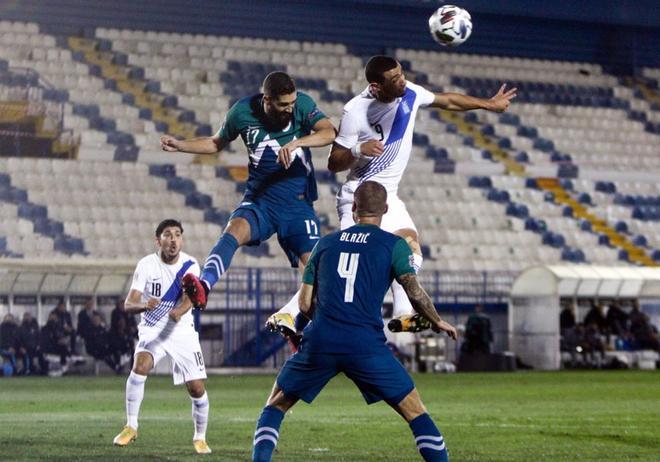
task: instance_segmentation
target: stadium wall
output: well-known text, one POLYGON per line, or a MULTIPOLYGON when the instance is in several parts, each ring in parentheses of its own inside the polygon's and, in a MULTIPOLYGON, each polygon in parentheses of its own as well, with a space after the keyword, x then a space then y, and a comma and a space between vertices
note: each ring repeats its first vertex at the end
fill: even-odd
MULTIPOLYGON (((49 33, 72 35, 83 33, 90 34, 96 26, 189 33, 261 37, 345 43, 357 54, 370 54, 397 47, 404 48, 430 49, 438 46, 428 37, 426 21, 431 11, 441 3, 437 2, 354 0, 337 0, 330 2, 321 0, 299 1, 238 0, 182 2, 174 0, 136 2, 125 0, 110 2, 95 0, 22 0, 18 2, 3 2, 0 11, 1 19, 39 22, 49 33)), ((601 63, 614 73, 629 74, 639 66, 660 67, 660 56, 657 52, 657 45, 660 41, 660 19, 656 3, 651 1, 575 0, 562 2, 560 9, 556 2, 492 2, 485 0, 466 0, 459 3, 472 12, 475 33, 468 43, 461 47, 461 52, 601 63)))

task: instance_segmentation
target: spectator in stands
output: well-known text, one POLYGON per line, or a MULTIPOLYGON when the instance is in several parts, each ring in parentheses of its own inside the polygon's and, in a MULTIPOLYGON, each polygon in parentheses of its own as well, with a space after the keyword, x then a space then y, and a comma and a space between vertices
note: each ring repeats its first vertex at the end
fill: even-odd
POLYGON ((83 308, 78 315, 77 330, 77 334, 85 341, 90 332, 91 332, 92 320, 93 315, 96 313, 94 309, 94 302, 92 298, 89 298, 86 302, 83 308))
POLYGON ((121 371, 118 363, 110 352, 108 331, 106 327, 103 323, 103 319, 99 313, 92 314, 90 329, 87 336, 85 338, 85 349, 94 359, 105 361, 112 370, 118 373, 121 371))
POLYGON ((49 315, 46 325, 42 328, 40 336, 41 349, 44 354, 49 354, 58 355, 62 366, 67 365, 71 356, 70 345, 70 337, 65 331, 61 324, 57 314, 54 309, 49 315))
POLYGON ((465 331, 465 339, 461 348, 462 353, 483 353, 488 354, 491 350, 491 344, 493 337, 490 319, 484 312, 483 305, 477 304, 475 307, 475 311, 467 320, 465 331))
POLYGON ((18 341, 18 327, 14 317, 11 313, 7 313, 0 325, 0 353, 4 359, 8 361, 11 365, 11 373, 17 373, 17 362, 16 358, 18 341))
POLYGON ((61 330, 64 334, 68 340, 70 345, 69 349, 71 353, 75 351, 75 331, 73 327, 71 315, 67 310, 64 301, 60 301, 56 306, 51 312, 51 314, 55 314, 58 323, 61 330))
POLYGON ((36 320, 30 312, 25 312, 18 332, 19 343, 18 354, 23 360, 26 375, 33 374, 38 370, 41 374, 45 374, 47 370, 40 346, 40 329, 36 320), (37 362, 39 366, 37 370, 37 362))
POLYGON ((589 366, 596 368, 601 368, 603 363, 605 349, 605 345, 601 328, 594 321, 590 324, 586 325, 581 343, 582 348, 589 366))
POLYGON ((628 316, 621 308, 617 302, 614 301, 610 303, 606 316, 606 321, 608 333, 619 337, 624 335, 627 330, 628 322, 628 316))
POLYGON ((123 319, 125 324, 124 328, 127 334, 132 341, 137 340, 137 334, 138 332, 135 314, 127 312, 124 308, 124 300, 122 299, 117 302, 115 307, 111 313, 111 331, 114 331, 118 329, 118 323, 123 319))
POLYGON ((592 307, 585 317, 583 324, 588 327, 589 325, 595 324, 598 330, 602 333, 607 333, 607 322, 604 313, 603 305, 599 303, 592 302, 592 307))
POLYGON ((565 303, 560 315, 560 332, 564 335, 565 330, 574 328, 576 324, 574 306, 572 302, 565 303))
POLYGON ((126 318, 124 317, 118 317, 116 323, 112 325, 109 334, 109 353, 118 365, 118 373, 122 371, 122 364, 131 360, 131 367, 135 344, 134 339, 127 327, 126 318), (122 361, 122 358, 127 358, 128 360, 122 361))
POLYGON ((660 336, 656 328, 652 324, 647 314, 640 311, 638 302, 636 302, 630 315, 630 331, 635 341, 636 346, 640 349, 646 349, 655 350, 660 352, 660 336))

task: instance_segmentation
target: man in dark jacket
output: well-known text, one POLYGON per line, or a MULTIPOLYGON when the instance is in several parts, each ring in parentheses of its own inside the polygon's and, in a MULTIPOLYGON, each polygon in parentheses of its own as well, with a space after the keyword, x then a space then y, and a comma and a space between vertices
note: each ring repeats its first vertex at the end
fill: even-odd
POLYGON ((38 361, 39 366, 38 370, 42 374, 46 373, 47 368, 44 361, 40 346, 40 330, 37 321, 30 312, 25 312, 23 316, 22 322, 18 329, 18 339, 19 343, 18 352, 18 356, 23 360, 25 367, 25 374, 33 374, 37 370, 36 366, 38 361))

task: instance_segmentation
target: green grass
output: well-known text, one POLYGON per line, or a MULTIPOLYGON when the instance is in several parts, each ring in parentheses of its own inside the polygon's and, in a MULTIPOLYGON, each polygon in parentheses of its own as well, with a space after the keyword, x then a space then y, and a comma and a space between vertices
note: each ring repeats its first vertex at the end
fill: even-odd
MULTIPOLYGON (((415 379, 423 399, 445 437, 452 461, 656 461, 660 460, 660 372, 612 371, 607 372, 417 375, 415 379)), ((0 460, 40 460, 58 461, 81 460, 201 460, 192 454, 190 403, 184 388, 173 386, 170 377, 152 377, 148 379, 141 413, 139 439, 127 448, 113 448, 112 439, 124 424, 124 395, 125 377, 68 377, 59 379, 23 378, 0 379, 0 460)), ((383 403, 367 407, 356 388, 346 378, 338 377, 332 381, 311 406, 300 402, 285 419, 274 461, 392 461, 420 460, 408 428, 403 420, 383 403)), ((207 438, 214 453, 205 459, 227 461, 249 460, 254 425, 273 382, 273 376, 213 377, 207 383, 212 406, 207 438)))

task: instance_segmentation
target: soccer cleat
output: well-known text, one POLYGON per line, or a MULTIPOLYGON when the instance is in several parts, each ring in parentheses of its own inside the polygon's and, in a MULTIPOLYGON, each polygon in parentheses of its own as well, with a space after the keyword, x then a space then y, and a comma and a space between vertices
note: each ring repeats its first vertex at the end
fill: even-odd
POLYGON ((126 446, 137 438, 137 432, 138 431, 127 425, 122 430, 113 440, 113 444, 117 446, 126 446))
POLYGON ((275 332, 280 332, 284 336, 288 338, 297 334, 294 319, 290 314, 286 313, 275 313, 269 317, 266 322, 266 326, 270 331, 275 332))
POLYGON ((210 454, 212 451, 205 440, 193 440, 193 445, 197 454, 210 454))
POLYGON ((393 319, 388 322, 388 329, 392 332, 396 333, 401 332, 408 332, 413 333, 422 331, 430 328, 432 323, 419 314, 414 314, 412 315, 403 315, 393 319))
POLYGON ((208 290, 205 284, 202 283, 198 277, 190 273, 184 275, 182 281, 183 288, 195 308, 204 309, 207 303, 208 290))

